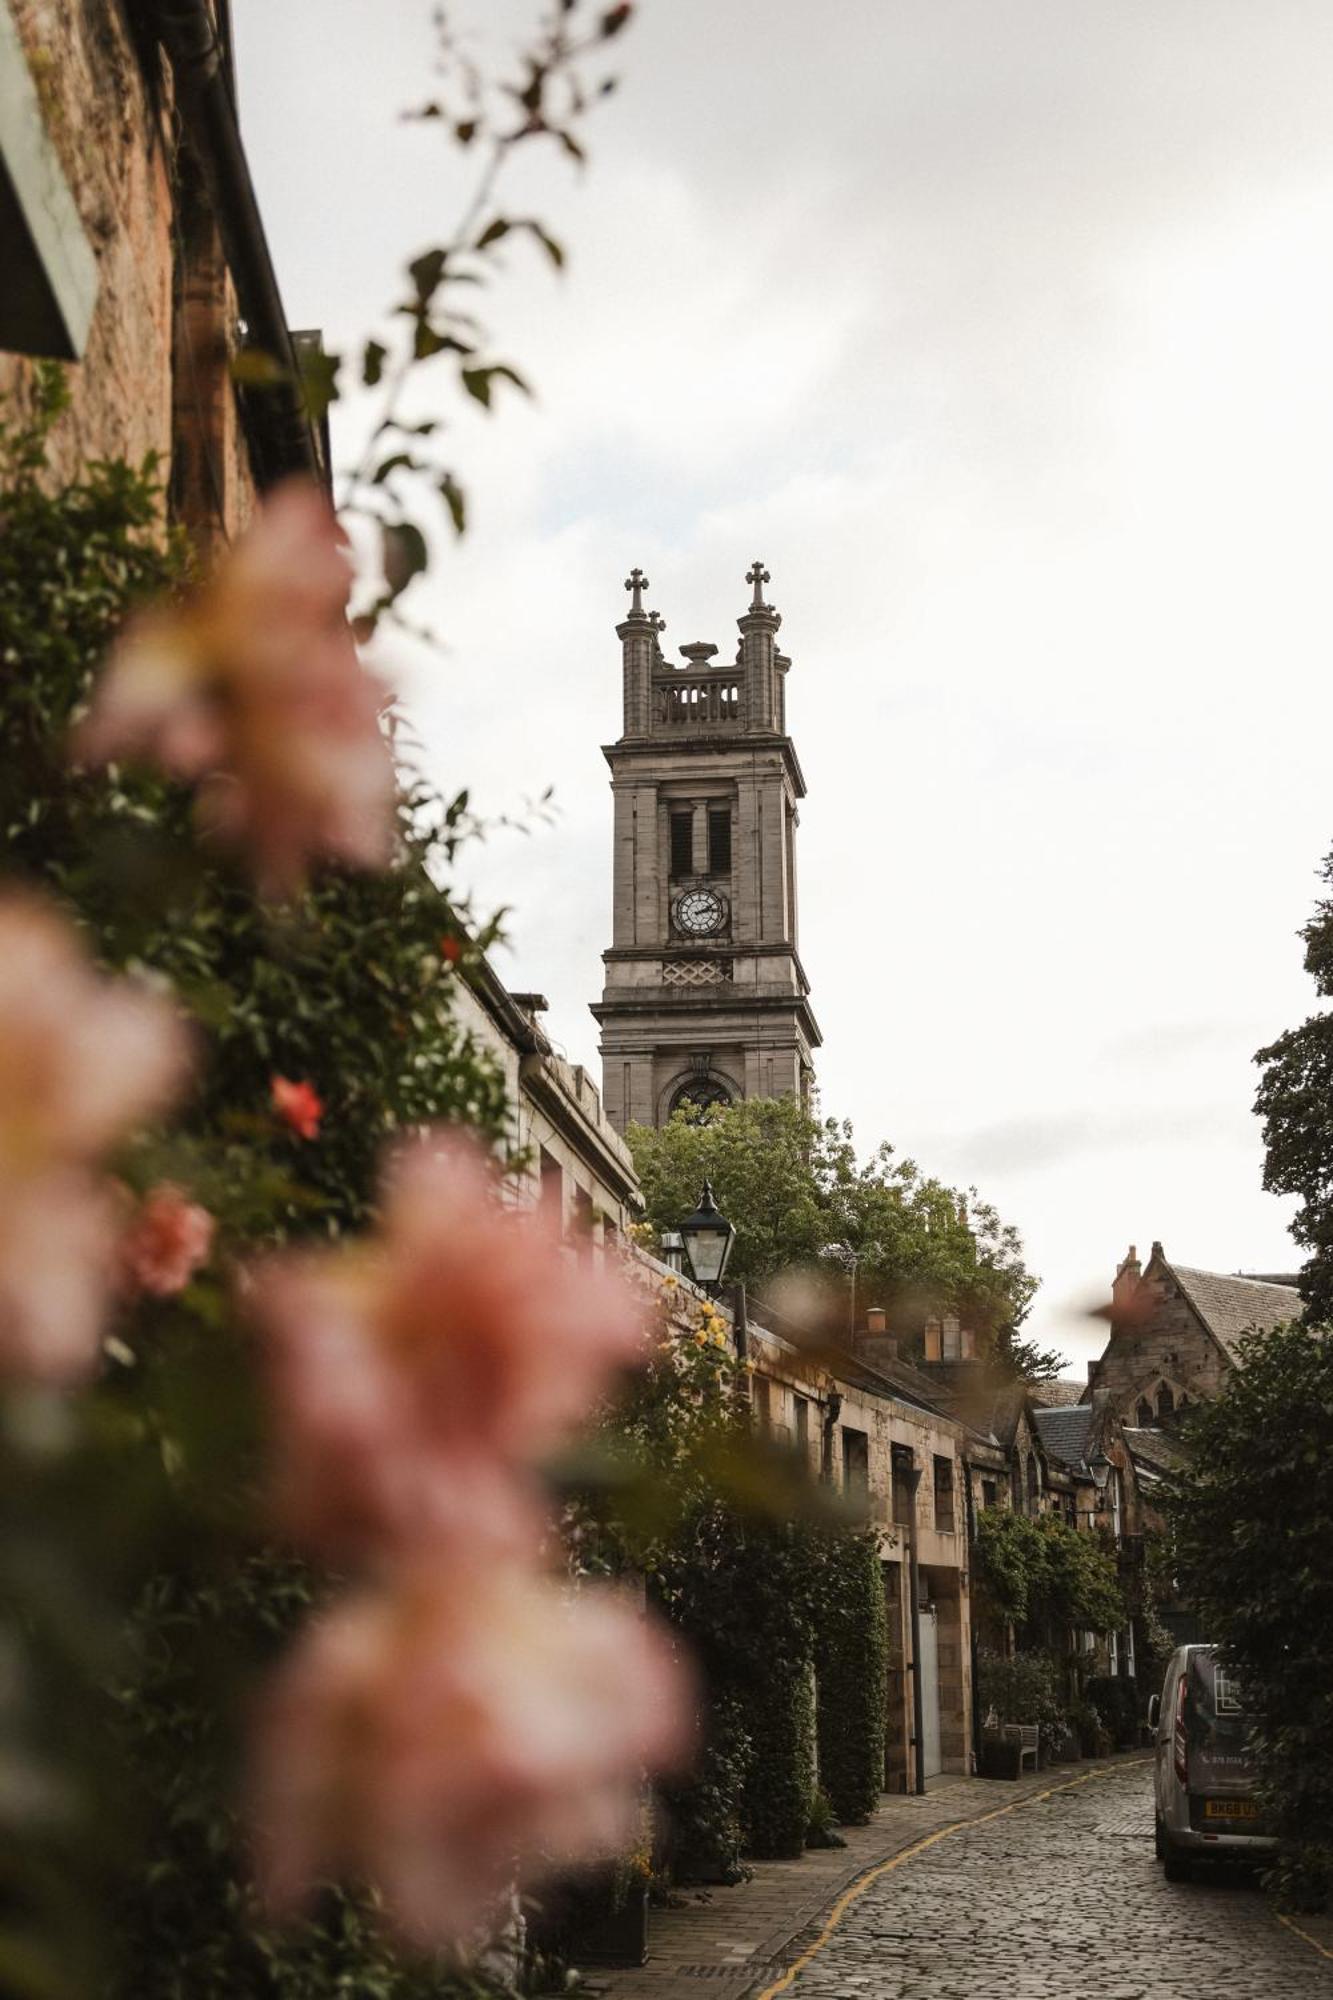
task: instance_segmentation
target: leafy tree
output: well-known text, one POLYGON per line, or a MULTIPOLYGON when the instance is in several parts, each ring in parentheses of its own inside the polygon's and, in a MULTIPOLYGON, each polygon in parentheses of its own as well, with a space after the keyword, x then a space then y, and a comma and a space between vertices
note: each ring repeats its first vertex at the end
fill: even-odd
POLYGON ((1241 1360, 1214 1401, 1198 1407, 1186 1422, 1191 1461, 1172 1477, 1166 1499, 1180 1593, 1198 1611, 1205 1634, 1223 1648, 1246 1684, 1256 1739, 1283 1848, 1276 1878, 1285 1893, 1303 1906, 1325 1905, 1333 1888, 1333 1617, 1333 1570, 1327 1557, 1333 1530, 1333 1342, 1319 1330, 1297 1322, 1245 1340, 1241 1360))
MULTIPOLYGON (((815 1270, 846 1300, 853 1258, 856 1303, 883 1305, 897 1324, 919 1325, 932 1313, 955 1310, 1003 1364, 1021 1371, 1052 1362, 1016 1336, 1038 1283, 1025 1268, 1019 1235, 990 1207, 932 1178, 883 1143, 864 1163, 857 1155, 850 1123, 819 1119, 790 1097, 709 1107, 702 1115, 684 1106, 661 1131, 631 1125, 628 1137, 642 1181, 648 1220, 659 1231, 673 1226, 694 1208, 704 1179, 738 1232, 729 1273, 769 1298, 781 1277, 795 1269, 815 1270)), ((840 1329, 846 1305, 829 1315, 840 1329)))
MULTIPOLYGON (((1275 1193, 1299 1196, 1300 1205, 1291 1227, 1295 1239, 1311 1253, 1301 1273, 1301 1290, 1314 1320, 1333 1321, 1333 1012, 1320 1012, 1257 1053, 1255 1060, 1265 1072, 1254 1105, 1264 1122, 1265 1158, 1264 1187, 1275 1193)), ((1302 932, 1305 943, 1305 966, 1321 999, 1333 998, 1333 898, 1323 897, 1302 932)), ((1333 856, 1331 852, 1320 868, 1323 882, 1333 888, 1333 856)))
POLYGON ((1017 1625, 1026 1644, 1063 1651, 1065 1633, 1072 1628, 1104 1632, 1121 1629, 1128 1621, 1114 1558, 1100 1538, 1083 1533, 1052 1514, 1033 1519, 1011 1510, 987 1509, 979 1517, 973 1565, 977 1591, 983 1605, 1000 1621, 1017 1625))

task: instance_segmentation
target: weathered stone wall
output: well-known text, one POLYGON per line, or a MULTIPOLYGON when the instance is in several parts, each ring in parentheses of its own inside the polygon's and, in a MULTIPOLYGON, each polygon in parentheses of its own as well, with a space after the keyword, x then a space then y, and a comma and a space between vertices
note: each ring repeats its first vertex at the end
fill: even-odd
POLYGON ((1139 1399, 1144 1398, 1155 1405, 1158 1384, 1166 1382, 1178 1407, 1182 1394, 1192 1400, 1210 1399, 1219 1392, 1230 1365, 1218 1344, 1202 1325, 1167 1268, 1154 1258, 1135 1285, 1121 1288, 1113 1312, 1107 1348, 1089 1372, 1093 1387, 1107 1389, 1123 1423, 1137 1424, 1139 1399))
MULTIPOLYGON (((122 459, 136 465, 154 452, 164 485, 170 483, 174 513, 204 550, 245 524, 253 507, 253 486, 229 365, 236 335, 236 309, 213 218, 193 182, 193 171, 173 135, 171 76, 155 48, 139 49, 117 0, 9 0, 42 109, 44 123, 98 263, 98 295, 84 356, 65 368, 71 406, 55 425, 48 456, 52 484, 66 483, 91 459, 122 459)), ((20 414, 31 407, 36 362, 0 352, 0 391, 20 414)))

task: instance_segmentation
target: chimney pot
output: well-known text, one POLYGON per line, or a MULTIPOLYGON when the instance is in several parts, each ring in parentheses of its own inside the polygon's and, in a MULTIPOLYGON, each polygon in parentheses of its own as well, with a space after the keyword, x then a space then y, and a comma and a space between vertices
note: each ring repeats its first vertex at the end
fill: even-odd
POLYGON ((867 1308, 866 1316, 866 1329, 868 1334, 875 1335, 882 1335, 887 1331, 886 1313, 884 1308, 874 1306, 867 1308))

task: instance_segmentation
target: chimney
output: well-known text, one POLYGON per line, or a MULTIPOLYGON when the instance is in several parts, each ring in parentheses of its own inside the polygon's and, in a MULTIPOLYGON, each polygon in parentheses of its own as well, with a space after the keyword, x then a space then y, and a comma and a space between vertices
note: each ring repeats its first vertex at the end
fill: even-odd
POLYGON ((864 1331, 857 1334, 854 1341, 854 1353, 871 1367, 898 1360, 898 1339, 887 1330, 887 1318, 885 1310, 879 1307, 868 1307, 866 1313, 866 1323, 864 1331))
POLYGON ((942 1361, 943 1335, 942 1323, 938 1320, 934 1319, 926 1322, 924 1330, 924 1358, 927 1363, 942 1361))
POLYGON ((1117 1269, 1112 1286, 1112 1317, 1125 1309, 1133 1298, 1141 1281, 1141 1267, 1135 1246, 1131 1244, 1125 1257, 1117 1269))

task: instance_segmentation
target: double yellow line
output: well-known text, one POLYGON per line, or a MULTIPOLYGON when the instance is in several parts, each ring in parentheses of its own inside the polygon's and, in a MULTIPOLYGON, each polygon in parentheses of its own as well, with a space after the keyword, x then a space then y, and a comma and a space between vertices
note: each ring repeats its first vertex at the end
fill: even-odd
MULTIPOLYGON (((854 1881, 837 1899, 819 1935, 778 1980, 763 1990, 757 2000, 773 2000, 787 1989, 831 1939, 846 1913, 874 1883, 956 1833, 995 1821, 1031 1804, 1039 1803, 1126 1768, 1124 1763, 1096 1769, 1037 1793, 1030 1793, 994 1810, 950 1823, 868 1870, 854 1881)), ((1145 1758, 1133 1761, 1140 1763, 1152 1761, 1145 1758)))

